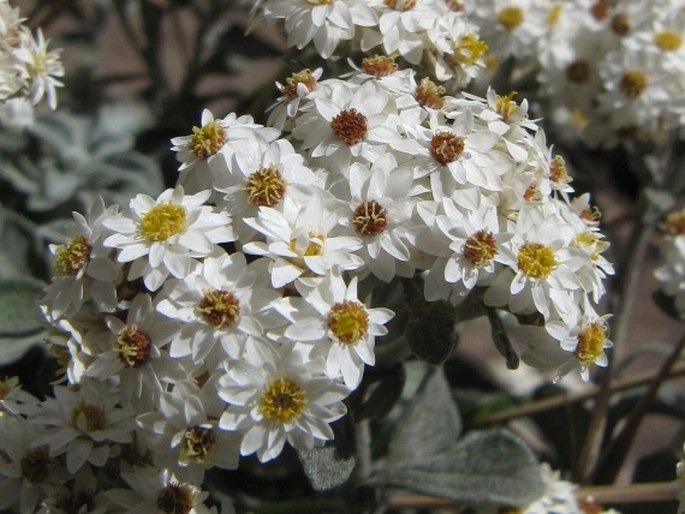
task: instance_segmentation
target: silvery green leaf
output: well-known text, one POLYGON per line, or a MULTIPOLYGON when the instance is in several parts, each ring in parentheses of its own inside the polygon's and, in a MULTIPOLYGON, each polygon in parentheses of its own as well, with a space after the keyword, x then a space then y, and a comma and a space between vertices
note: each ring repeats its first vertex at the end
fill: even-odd
POLYGON ((412 350, 417 357, 430 364, 440 364, 451 355, 457 342, 457 335, 455 329, 456 316, 454 308, 450 302, 441 300, 425 304, 418 315, 408 323, 405 334, 412 350))
POLYGON ((43 295, 42 284, 34 279, 21 277, 0 280, 0 337, 19 337, 31 335, 41 331, 45 326, 37 304, 43 295))
POLYGON ((33 223, 15 211, 0 206, 0 240, 12 243, 0 246, 0 279, 6 279, 21 276, 28 276, 34 273, 30 265, 46 255, 43 245, 33 223))
POLYGON ((328 442, 322 447, 315 447, 311 449, 297 451, 304 470, 313 488, 318 491, 330 490, 343 484, 348 480, 356 464, 356 438, 354 421, 350 415, 347 415, 331 424, 334 435, 333 440, 328 442))
POLYGON ((38 333, 24 337, 6 337, 0 336, 0 366, 6 366, 15 362, 22 358, 29 349, 40 344, 44 333, 39 331, 38 333))
POLYGON ((390 444, 388 458, 388 465, 400 467, 425 461, 454 447, 462 428, 461 418, 456 405, 452 399, 449 387, 442 368, 428 368, 428 376, 419 392, 411 402, 390 444))
MULTIPOLYGON (((459 502, 484 503, 517 506, 527 505, 543 494, 544 488, 537 461, 529 448, 509 431, 498 429, 470 432, 456 445, 437 456, 426 455, 424 459, 412 463, 394 464, 389 463, 373 480, 387 486, 403 488, 417 493, 448 498, 459 502)), ((424 423, 430 426, 431 420, 425 419, 424 423)))
POLYGON ((303 450, 299 452, 299 458, 314 490, 321 491, 329 490, 345 483, 350 476, 355 466, 356 460, 353 456, 342 457, 338 455, 335 446, 316 447, 309 450, 303 450))

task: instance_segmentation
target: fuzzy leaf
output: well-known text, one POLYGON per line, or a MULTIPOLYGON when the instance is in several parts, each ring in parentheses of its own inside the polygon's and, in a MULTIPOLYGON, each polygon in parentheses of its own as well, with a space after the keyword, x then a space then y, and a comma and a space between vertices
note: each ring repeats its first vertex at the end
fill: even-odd
POLYGON ((12 279, 0 280, 0 337, 17 337, 28 336, 41 331, 44 325, 38 307, 38 302, 43 294, 41 285, 34 280, 25 278, 14 278, 12 279))
POLYGON ((345 483, 351 475, 356 463, 355 455, 356 449, 354 424, 349 414, 331 425, 335 435, 334 440, 321 447, 316 447, 309 450, 300 450, 298 454, 305 473, 309 479, 313 489, 319 491, 324 491, 332 489, 345 483))
POLYGON ((376 480, 388 486, 404 488, 422 494, 442 497, 461 502, 488 503, 516 506, 523 506, 537 499, 543 494, 544 488, 537 461, 530 449, 511 433, 502 429, 470 432, 455 446, 438 456, 425 455, 423 461, 410 464, 390 465, 383 469, 376 480))
POLYGON ((405 416, 390 445, 388 463, 393 466, 401 467, 409 463, 421 463, 454 447, 462 428, 461 418, 456 405, 452 399, 448 384, 442 368, 429 370, 430 376, 419 393, 413 400, 405 416))
POLYGON ((416 319, 410 321, 407 327, 406 336, 412 350, 418 358, 430 364, 440 364, 450 356, 457 342, 457 337, 455 329, 456 316, 454 308, 448 301, 440 300, 426 305, 416 319))

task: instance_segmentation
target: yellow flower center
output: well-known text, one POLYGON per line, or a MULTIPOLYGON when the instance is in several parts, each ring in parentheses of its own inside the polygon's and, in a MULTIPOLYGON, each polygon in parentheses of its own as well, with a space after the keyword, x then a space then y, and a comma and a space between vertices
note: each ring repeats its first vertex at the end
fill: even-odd
POLYGON ((672 31, 663 31, 655 35, 655 41, 657 45, 661 50, 665 52, 678 50, 681 46, 682 42, 682 37, 679 33, 672 31))
POLYGON ((140 331, 136 325, 130 325, 120 331, 114 345, 114 349, 118 354, 120 360, 130 368, 137 368, 142 366, 150 360, 150 356, 152 343, 148 335, 140 331))
POLYGON ((374 236, 383 232, 387 226, 387 210, 381 204, 374 200, 364 202, 357 207, 353 213, 352 222, 356 230, 360 235, 367 236, 374 236))
POLYGON ((316 78, 314 77, 309 69, 305 69, 301 71, 294 73, 286 79, 286 85, 282 91, 284 95, 290 98, 297 98, 297 88, 298 84, 304 84, 310 93, 316 88, 317 82, 316 78))
POLYGON ((550 182, 557 184, 566 184, 572 182, 572 178, 568 175, 567 170, 565 165, 565 161, 561 155, 555 155, 550 165, 550 182))
POLYGON ((585 83, 589 80, 591 72, 591 68, 589 63, 584 60, 576 60, 567 66, 566 71, 566 77, 569 82, 576 84, 581 84, 585 83))
POLYGON ((258 404, 259 411, 267 420, 283 423, 288 423, 300 417, 304 411, 307 404, 307 399, 305 390, 296 382, 287 378, 280 378, 270 382, 266 391, 261 394, 258 404))
POLYGON ((662 230, 668 235, 675 236, 685 234, 685 212, 681 211, 669 213, 666 217, 662 226, 662 230))
POLYGON ((164 513, 169 514, 189 514, 195 505, 195 496, 190 487, 186 484, 181 484, 172 482, 161 490, 157 498, 157 508, 164 513))
POLYGON ((48 477, 52 461, 46 449, 42 447, 29 450, 20 461, 21 477, 33 484, 41 483, 48 477))
POLYGON ((496 100, 495 109, 497 113, 501 116, 504 121, 506 121, 514 114, 518 111, 519 107, 517 103, 512 99, 517 95, 517 91, 512 91, 503 96, 497 95, 496 100))
POLYGON ((318 256, 323 254, 323 247, 325 240, 325 236, 313 233, 310 232, 308 245, 304 251, 297 247, 297 239, 292 239, 290 242, 290 249, 294 252, 298 253, 303 257, 318 256))
POLYGON ((149 241, 165 241, 174 236, 180 233, 185 229, 187 217, 187 210, 181 205, 169 202, 164 202, 156 205, 149 211, 142 216, 139 225, 139 235, 149 241))
POLYGON ((314 5, 328 5, 332 3, 333 3, 334 0, 306 0, 309 4, 314 5))
POLYGON ((364 58, 362 61, 362 68, 364 72, 377 78, 390 75, 396 71, 398 67, 393 56, 375 55, 376 56, 364 58))
POLYGON ((445 101, 443 97, 446 91, 444 87, 440 85, 437 85, 427 77, 424 77, 419 83, 415 91, 415 98, 419 104, 425 107, 436 109, 441 109, 444 105, 445 101))
POLYGON ((106 426, 106 420, 105 411, 103 407, 96 405, 88 404, 81 400, 76 403, 71 412, 70 419, 71 425, 75 428, 79 430, 85 429, 88 433, 99 430, 103 430, 106 426))
POLYGON ((62 375, 66 374, 71 363, 71 353, 68 347, 57 344, 52 344, 50 347, 50 353, 52 357, 54 357, 58 366, 55 372, 58 375, 62 375))
POLYGON ((285 194, 286 186, 281 174, 275 165, 259 168, 246 179, 246 183, 242 190, 246 192, 248 196, 248 201, 254 205, 272 207, 280 202, 285 194))
POLYGON ((617 13, 612 19, 610 25, 613 32, 620 36, 626 35, 630 30, 630 21, 628 17, 625 13, 617 13))
POLYGON ((475 233, 466 240, 463 251, 464 257, 477 267, 481 267, 487 264, 497 255, 498 251, 496 241, 492 232, 482 229, 475 233))
POLYGON ((583 327, 578 337, 578 343, 575 351, 575 355, 582 364, 587 365, 595 363, 602 353, 607 339, 608 327, 606 323, 602 320, 598 320, 583 327))
POLYGON ((446 165, 457 160, 463 153, 465 146, 465 141, 463 137, 457 136, 451 132, 441 131, 437 131, 434 135, 430 143, 430 151, 434 158, 442 165, 446 165))
POLYGON ((549 26, 555 26, 559 21, 563 8, 563 3, 557 3, 552 5, 548 13, 547 22, 549 26))
POLYGON ((197 308, 202 318, 210 325, 217 329, 227 328, 232 326, 238 321, 240 313, 240 307, 238 298, 231 292, 224 290, 211 289, 204 292, 203 296, 198 305, 197 308))
POLYGON ((546 279, 550 274, 558 265, 554 252, 550 247, 540 243, 533 243, 527 242, 521 246, 518 252, 517 259, 519 269, 527 276, 534 279, 546 279))
POLYGON ((522 9, 516 6, 509 6, 504 8, 499 12, 498 17, 498 21, 506 30, 510 32, 514 30, 522 24, 524 20, 524 13, 522 9))
POLYGON ((338 340, 343 343, 353 345, 357 343, 367 335, 369 323, 368 314, 364 306, 354 301, 344 300, 333 305, 329 311, 328 320, 328 326, 331 331, 338 340))
POLYGON ((205 159, 217 153, 223 147, 227 140, 226 131, 222 124, 217 119, 201 127, 193 126, 190 144, 190 148, 191 152, 201 159, 205 159))
POLYGON ((410 10, 414 8, 417 0, 385 0, 385 5, 395 10, 402 11, 406 11, 410 10))
POLYGON ((56 250, 55 255, 55 264, 54 271, 56 276, 74 276, 86 265, 90 258, 92 248, 86 236, 81 234, 73 237, 64 245, 59 245, 56 250))
POLYGON ((215 442, 215 435, 211 427, 194 426, 186 429, 181 443, 180 456, 180 461, 183 464, 198 463, 205 463, 212 447, 215 442))
POLYGON ((465 34, 454 46, 452 58, 463 65, 473 65, 486 53, 489 47, 485 42, 479 39, 477 35, 473 34, 465 34))
POLYGON ((342 142, 348 145, 353 145, 362 141, 366 136, 368 130, 366 117, 353 108, 343 110, 331 120, 330 124, 331 128, 338 139, 342 142))
POLYGON ((619 91, 625 96, 630 99, 636 98, 644 92, 648 85, 648 79, 645 73, 638 71, 627 71, 622 77, 619 84, 619 91))

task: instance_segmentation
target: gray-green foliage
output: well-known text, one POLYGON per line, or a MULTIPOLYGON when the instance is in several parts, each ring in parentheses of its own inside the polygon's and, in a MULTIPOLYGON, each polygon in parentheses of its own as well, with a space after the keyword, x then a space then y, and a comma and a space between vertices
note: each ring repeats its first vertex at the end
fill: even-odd
POLYGON ((30 129, 31 136, 38 139, 39 154, 31 155, 29 145, 36 143, 27 138, 25 147, 15 152, 1 152, 0 157, 0 178, 9 183, 13 189, 26 196, 26 208, 31 212, 45 212, 61 208, 87 209, 97 195, 101 195, 109 203, 121 203, 137 193, 158 193, 162 187, 162 177, 157 164, 151 159, 133 149, 134 139, 130 131, 111 126, 112 118, 104 115, 94 119, 59 112, 39 117, 30 129))
POLYGON ((418 493, 439 496, 462 502, 492 503, 508 505, 524 505, 533 501, 543 494, 543 485, 537 461, 530 449, 513 434, 503 429, 472 431, 460 439, 461 423, 457 408, 452 399, 447 382, 441 369, 437 369, 411 403, 392 441, 384 467, 378 470, 374 481, 388 486, 408 489, 418 493))

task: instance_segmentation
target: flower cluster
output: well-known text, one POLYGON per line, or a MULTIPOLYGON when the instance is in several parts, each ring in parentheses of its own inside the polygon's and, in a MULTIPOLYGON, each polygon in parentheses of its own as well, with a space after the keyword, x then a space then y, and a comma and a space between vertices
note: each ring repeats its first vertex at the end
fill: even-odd
POLYGON ((60 50, 48 50, 48 44, 39 28, 35 35, 25 26, 17 8, 11 6, 8 0, 0 0, 0 123, 5 126, 14 127, 27 125, 32 120, 33 108, 46 96, 49 108, 54 109, 57 104, 56 87, 63 85, 59 80, 65 72, 59 58, 60 50))
POLYGON ((365 368, 374 365, 376 339, 386 334, 394 312, 374 299, 376 290, 400 277, 422 282, 424 299, 459 306, 469 298, 483 309, 508 311, 522 323, 544 329, 550 342, 538 360, 561 376, 575 368, 587 380, 590 366, 606 364, 607 322, 593 308, 604 293, 603 279, 614 270, 602 254, 608 245, 598 227, 598 214, 585 194, 575 198, 565 161, 547 146, 544 133, 527 115, 527 103, 489 90, 486 99, 467 94, 452 96, 428 78, 418 80, 413 69, 398 70, 393 58, 379 55, 367 58, 347 77, 321 80, 321 71, 301 70, 287 80, 265 126, 244 115, 218 118, 206 110, 191 134, 171 139, 180 164, 178 183, 155 198, 139 193, 124 207, 96 202, 85 215, 74 213, 74 235, 54 246, 54 277, 43 300, 43 313, 54 329, 51 349, 63 366, 65 384, 55 385, 55 396, 41 401, 11 392, 2 408, 22 441, 0 442, 0 456, 13 466, 0 467, 0 488, 12 490, 3 505, 30 511, 41 502, 48 509, 58 489, 71 498, 84 482, 104 512, 139 512, 144 504, 165 512, 205 512, 205 493, 198 488, 209 468, 235 469, 241 456, 255 455, 262 462, 278 457, 286 443, 301 451, 310 449, 334 438, 331 423, 346 415, 345 398, 362 383, 365 368), (116 459, 128 489, 109 489, 95 485, 98 468, 116 459))
POLYGON ((312 44, 322 58, 330 58, 345 43, 343 55, 349 55, 355 50, 366 52, 374 51, 390 55, 398 55, 413 66, 421 65, 430 70, 439 81, 450 82, 458 87, 466 85, 484 65, 483 57, 488 47, 479 37, 478 28, 465 16, 464 5, 456 0, 342 0, 262 0, 254 10, 254 16, 273 22, 281 22, 286 33, 288 46, 300 49, 312 44))
POLYGON ((685 46, 683 42, 683 2, 679 0, 589 0, 566 2, 546 0, 486 1, 466 1, 466 10, 471 20, 480 27, 481 36, 490 47, 491 62, 503 62, 509 57, 514 57, 524 71, 536 70, 540 94, 545 104, 545 118, 553 123, 561 136, 572 141, 580 139, 588 144, 611 146, 620 142, 657 140, 683 125, 685 91, 685 46))
POLYGON ((662 264, 655 270, 654 274, 664 294, 673 298, 675 310, 679 316, 685 315, 685 209, 669 213, 661 224, 662 234, 660 251, 662 264))

